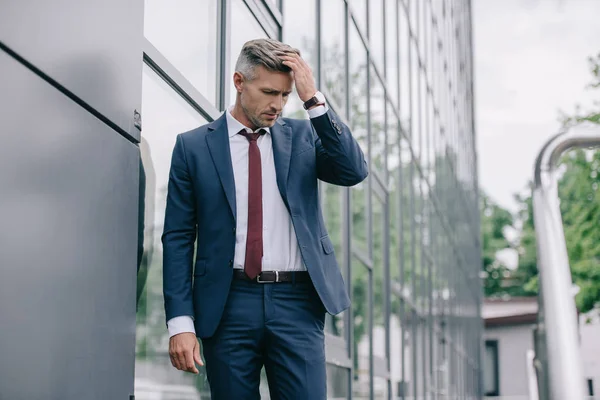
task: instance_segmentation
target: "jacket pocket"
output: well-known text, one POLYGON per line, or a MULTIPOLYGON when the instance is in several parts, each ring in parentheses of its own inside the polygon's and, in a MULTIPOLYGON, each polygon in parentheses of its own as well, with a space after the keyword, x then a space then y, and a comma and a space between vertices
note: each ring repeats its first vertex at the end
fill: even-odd
POLYGON ((328 234, 320 239, 323 250, 325 254, 331 254, 334 250, 334 248, 329 236, 328 234))
POLYGON ((202 259, 196 261, 194 272, 194 276, 202 276, 206 274, 206 260, 202 259))

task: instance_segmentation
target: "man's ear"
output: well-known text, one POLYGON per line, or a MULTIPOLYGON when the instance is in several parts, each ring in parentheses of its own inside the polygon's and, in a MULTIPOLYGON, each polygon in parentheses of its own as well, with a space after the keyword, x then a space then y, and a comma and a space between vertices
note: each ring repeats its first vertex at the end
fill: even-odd
POLYGON ((235 72, 233 77, 234 85, 235 87, 237 92, 241 92, 243 88, 245 82, 245 78, 244 77, 241 73, 237 72, 235 72))

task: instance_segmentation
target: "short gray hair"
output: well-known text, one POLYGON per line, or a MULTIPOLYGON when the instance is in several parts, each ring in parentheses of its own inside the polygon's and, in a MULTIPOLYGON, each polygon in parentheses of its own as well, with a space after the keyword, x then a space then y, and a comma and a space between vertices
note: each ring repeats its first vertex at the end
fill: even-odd
POLYGON ((300 51, 288 45, 273 39, 255 39, 245 43, 243 47, 236 63, 235 70, 241 74, 247 79, 251 80, 254 79, 254 72, 256 67, 260 65, 264 66, 268 71, 288 72, 292 70, 289 67, 283 64, 279 53, 295 53, 300 55, 300 51))

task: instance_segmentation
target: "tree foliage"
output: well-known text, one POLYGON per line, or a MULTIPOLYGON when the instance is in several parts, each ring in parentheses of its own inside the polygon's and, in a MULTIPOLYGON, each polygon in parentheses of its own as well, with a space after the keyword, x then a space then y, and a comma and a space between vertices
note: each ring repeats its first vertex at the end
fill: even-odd
MULTIPOLYGON (((581 289, 575 298, 579 311, 584 313, 600 305, 600 230, 597 225, 600 220, 600 193, 598 193, 600 160, 600 152, 595 150, 579 150, 569 152, 561 158, 561 168, 562 174, 558 183, 560 206, 573 282, 581 289)), ((496 251, 506 244, 498 229, 511 223, 506 211, 490 205, 485 196, 482 208, 483 268, 485 272, 498 272, 494 276, 486 278, 486 295, 510 294, 515 295, 536 295, 538 291, 538 275, 532 197, 528 196, 517 197, 520 207, 518 218, 522 223, 521 234, 516 248, 519 255, 518 269, 507 273, 495 258, 496 251)), ((563 112, 560 117, 564 127, 568 128, 584 122, 600 124, 600 101, 594 101, 592 109, 583 112, 581 106, 576 106, 575 111, 571 116, 563 112)), ((592 81, 587 87, 592 90, 600 90, 600 54, 589 59, 592 81)))

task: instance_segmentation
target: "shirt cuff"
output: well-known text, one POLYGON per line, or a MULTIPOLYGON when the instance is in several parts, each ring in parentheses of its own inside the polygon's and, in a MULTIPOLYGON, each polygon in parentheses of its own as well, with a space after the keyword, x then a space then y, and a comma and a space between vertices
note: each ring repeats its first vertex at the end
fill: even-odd
POLYGON ((325 114, 329 109, 327 105, 327 103, 323 104, 325 105, 319 105, 311 109, 307 110, 308 114, 311 119, 316 118, 325 114))
POLYGON ((170 338, 171 336, 186 332, 190 332, 195 334, 195 330, 193 321, 192 317, 188 316, 180 316, 170 319, 167 323, 170 338))

